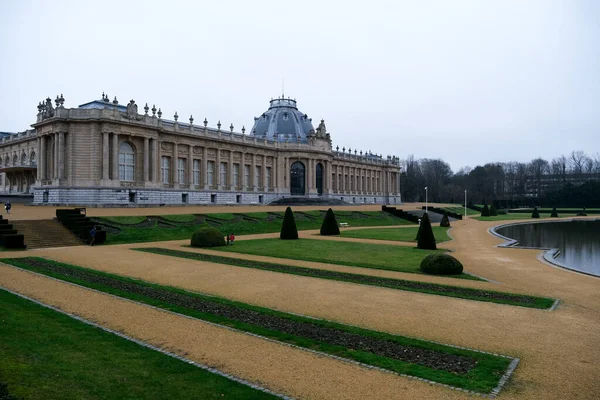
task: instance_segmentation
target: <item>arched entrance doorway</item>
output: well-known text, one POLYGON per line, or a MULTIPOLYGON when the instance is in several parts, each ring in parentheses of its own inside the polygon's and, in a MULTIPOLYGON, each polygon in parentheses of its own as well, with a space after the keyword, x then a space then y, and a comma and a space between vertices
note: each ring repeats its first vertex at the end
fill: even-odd
POLYGON ((316 187, 318 195, 322 195, 323 193, 323 167, 321 163, 317 163, 316 166, 316 187))
POLYGON ((305 195, 305 167, 302 162, 296 161, 291 165, 290 172, 290 189, 291 195, 305 195))

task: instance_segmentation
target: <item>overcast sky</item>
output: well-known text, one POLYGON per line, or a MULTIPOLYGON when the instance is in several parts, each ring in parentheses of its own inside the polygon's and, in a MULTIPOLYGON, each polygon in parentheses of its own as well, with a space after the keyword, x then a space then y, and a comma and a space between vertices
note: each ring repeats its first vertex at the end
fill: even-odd
POLYGON ((284 78, 286 95, 297 99, 300 110, 312 117, 315 128, 323 117, 335 145, 406 157, 412 153, 417 158, 443 158, 455 170, 492 161, 527 161, 540 156, 548 159, 580 149, 592 154, 600 150, 600 1, 554 0, 448 1, 229 1, 45 1, 3 0, 0 5, 0 131, 25 131, 35 120, 36 106, 43 98, 64 94, 66 108, 100 98, 103 91, 123 104, 134 98, 141 109, 146 102, 162 108, 164 118, 171 118, 175 110, 184 122, 192 113, 197 122, 207 118, 210 126, 233 123, 237 132, 244 124, 249 131, 254 118, 267 109, 270 98, 280 95, 284 78))

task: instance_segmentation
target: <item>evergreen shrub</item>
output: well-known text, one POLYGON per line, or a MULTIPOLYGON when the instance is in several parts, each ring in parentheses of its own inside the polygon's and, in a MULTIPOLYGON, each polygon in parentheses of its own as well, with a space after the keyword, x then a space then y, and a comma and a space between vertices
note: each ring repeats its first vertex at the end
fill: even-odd
POLYGON ((450 223, 449 220, 448 215, 445 211, 442 218, 442 219, 440 223, 440 227, 450 227, 450 223))
POLYGON ((488 206, 487 203, 484 206, 484 207, 481 212, 481 216, 484 217, 489 217, 490 215, 490 211, 488 206))
POLYGON ((553 207, 552 211, 551 212, 551 217, 554 218, 558 218, 558 214, 556 208, 557 207, 553 207))
POLYGON ((495 205, 493 204, 492 204, 489 210, 490 216, 497 216, 497 209, 495 205))
POLYGON ((531 218, 540 218, 539 212, 537 206, 535 206, 531 218))
POLYGON ((445 254, 430 254, 421 261, 420 268, 423 273, 442 275, 452 275, 461 274, 463 271, 463 267, 460 261, 449 255, 445 254))
POLYGON ((422 219, 420 227, 418 233, 418 238, 417 247, 420 249, 435 250, 437 249, 435 239, 429 218, 428 213, 424 213, 422 219))
POLYGON ((285 213, 281 229, 280 235, 280 239, 285 240, 294 240, 298 239, 298 234, 296 225, 293 213, 290 207, 287 207, 285 213))
POLYGON ((339 235, 340 233, 339 227, 334 213, 331 208, 329 208, 324 218, 322 225, 320 229, 320 235, 339 235))
POLYGON ((213 247, 224 246, 226 245, 225 241, 224 236, 219 230, 213 227, 203 227, 194 232, 191 239, 191 247, 213 247))

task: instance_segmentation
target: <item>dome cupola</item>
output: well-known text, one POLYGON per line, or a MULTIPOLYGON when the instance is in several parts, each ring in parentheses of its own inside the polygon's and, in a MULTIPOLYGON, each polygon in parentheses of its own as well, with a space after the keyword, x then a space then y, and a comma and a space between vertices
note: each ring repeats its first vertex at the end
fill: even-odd
POLYGON ((255 117, 251 135, 261 138, 283 142, 287 141, 292 142, 307 142, 307 135, 314 131, 311 118, 298 110, 296 100, 281 97, 270 101, 269 109, 263 113, 260 117, 255 117))

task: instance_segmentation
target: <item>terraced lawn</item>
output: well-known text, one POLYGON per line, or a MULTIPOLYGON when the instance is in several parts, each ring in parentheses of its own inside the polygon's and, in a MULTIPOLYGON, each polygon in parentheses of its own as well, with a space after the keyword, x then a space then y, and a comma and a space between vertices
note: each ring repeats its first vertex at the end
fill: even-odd
MULTIPOLYGON (((341 237, 370 239, 381 240, 385 240, 409 242, 416 242, 416 235, 418 231, 418 227, 407 227, 405 228, 393 228, 371 229, 349 230, 342 229, 340 232, 341 237)), ((446 228, 438 226, 433 226, 432 228, 437 244, 451 239, 447 231, 451 228, 446 228)))
MULTIPOLYGON (((272 399, 276 397, 235 382, 161 353, 141 346, 0 289, 0 381, 7 385, 9 393, 16 398, 53 400, 64 399, 193 399, 272 399)), ((1 399, 11 399, 0 394, 1 399)))
MULTIPOLYGON (((415 273, 420 273, 419 268, 420 262, 426 255, 443 251, 439 250, 435 251, 423 250, 411 247, 377 244, 335 241, 312 239, 284 240, 275 239, 261 239, 257 240, 250 240, 238 241, 232 246, 211 248, 225 253, 232 252, 318 262, 360 267, 415 273)), ((466 274, 452 276, 470 279, 476 279, 466 274)))

